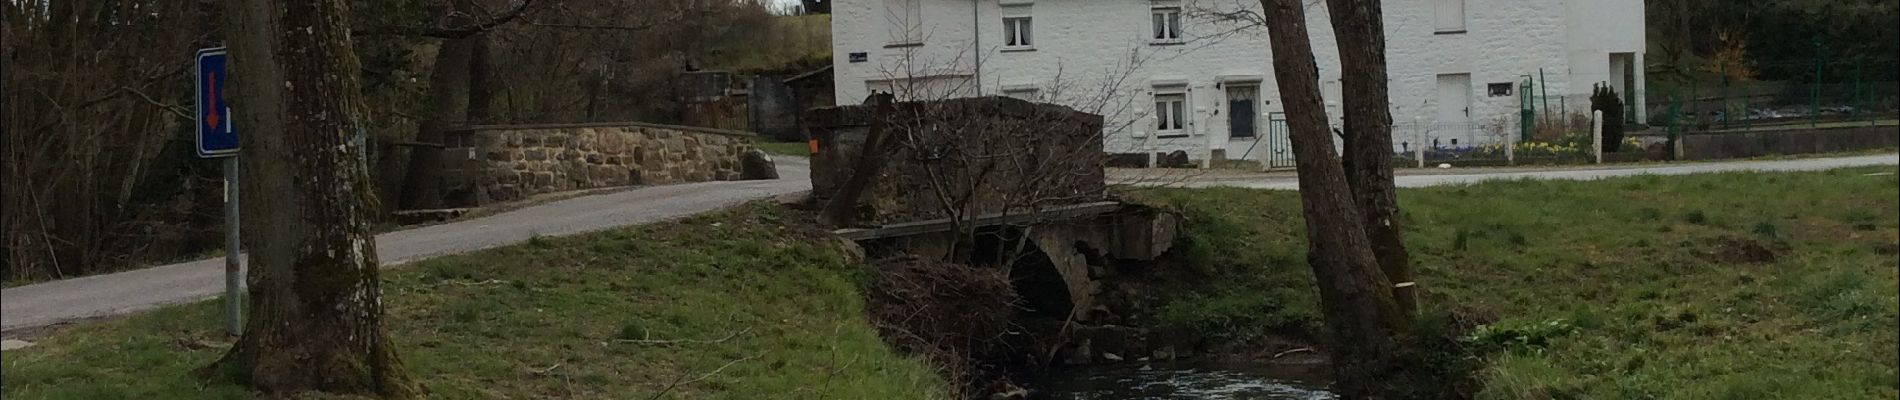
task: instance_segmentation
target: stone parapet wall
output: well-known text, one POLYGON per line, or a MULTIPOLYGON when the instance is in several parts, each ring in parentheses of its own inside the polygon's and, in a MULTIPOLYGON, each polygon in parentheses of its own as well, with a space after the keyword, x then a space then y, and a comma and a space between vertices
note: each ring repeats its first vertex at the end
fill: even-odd
MULTIPOLYGON (((1058 105, 1034 103, 1012 98, 994 96, 893 104, 892 114, 884 117, 892 143, 878 154, 886 163, 860 199, 862 222, 883 223, 949 218, 953 209, 966 216, 1096 201, 1105 198, 1102 141, 1103 117, 1058 105)), ((813 197, 820 202, 829 200, 852 174, 875 117, 869 106, 844 106, 810 109, 804 119, 818 151, 811 158, 813 197)))
POLYGON ((714 129, 641 123, 602 123, 594 124, 475 126, 449 133, 446 143, 444 197, 449 206, 465 207, 515 200, 542 193, 634 185, 648 185, 742 179, 741 157, 753 148, 751 133, 714 129))

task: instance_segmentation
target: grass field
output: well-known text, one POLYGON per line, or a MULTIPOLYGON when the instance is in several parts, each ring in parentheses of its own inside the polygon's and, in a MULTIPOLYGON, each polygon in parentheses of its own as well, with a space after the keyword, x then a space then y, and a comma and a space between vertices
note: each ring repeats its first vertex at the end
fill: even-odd
POLYGON ((766 153, 774 155, 782 155, 802 157, 809 157, 811 154, 808 143, 798 142, 780 142, 767 138, 754 139, 754 145, 766 153))
MULTIPOLYGON (((865 319, 856 264, 816 233, 783 227, 794 216, 773 206, 751 205, 733 211, 647 227, 562 238, 536 239, 525 244, 425 261, 385 275, 385 297, 391 333, 411 373, 424 384, 431 398, 654 398, 772 398, 941 398, 946 387, 931 367, 888 350, 865 319), (626 340, 686 340, 672 345, 640 344, 626 340)), ((2 372, 6 399, 194 399, 246 397, 242 390, 222 383, 202 387, 187 373, 214 360, 229 345, 221 333, 217 301, 168 308, 127 318, 71 327, 25 349, 7 351, 2 372)))
MULTIPOLYGON (((1616 398, 1759 399, 1891 399, 1900 383, 1896 378, 1896 250, 1900 241, 1894 195, 1900 185, 1891 166, 1808 173, 1739 173, 1667 177, 1647 176, 1597 181, 1512 181, 1400 191, 1407 243, 1417 267, 1426 307, 1492 313, 1501 319, 1473 340, 1497 342, 1503 347, 1486 358, 1484 399, 1616 398)), ((1187 292, 1160 306, 1154 318, 1176 328, 1229 330, 1240 336, 1293 328, 1314 329, 1318 324, 1316 297, 1304 259, 1304 239, 1296 192, 1211 189, 1207 190, 1141 190, 1133 196, 1186 212, 1190 255, 1207 265, 1210 284, 1180 288, 1187 292)))
MULTIPOLYGON (((1575 181, 1511 181, 1400 191, 1403 215, 1427 308, 1494 315, 1499 319, 1469 340, 1498 348, 1484 353, 1482 398, 1893 399, 1896 381, 1896 257, 1900 244, 1894 195, 1900 184, 1892 166, 1805 173, 1744 173, 1575 181)), ((820 233, 802 230, 789 211, 758 204, 683 221, 530 243, 426 261, 384 275, 390 328, 409 369, 436 398, 651 398, 792 398, 907 399, 943 397, 947 387, 925 362, 891 353, 864 318, 858 269, 820 233), (684 339, 673 346, 627 342, 684 339)), ((1317 313, 1295 192, 1234 189, 1144 189, 1131 196, 1184 212, 1187 257, 1210 279, 1173 289, 1150 317, 1166 328, 1218 333, 1238 338, 1291 329, 1317 331, 1317 313)), ((220 383, 202 387, 186 373, 220 355, 228 340, 219 335, 216 301, 65 328, 31 348, 8 351, 0 371, 5 399, 127 398, 160 399, 243 398, 241 389, 220 383)))

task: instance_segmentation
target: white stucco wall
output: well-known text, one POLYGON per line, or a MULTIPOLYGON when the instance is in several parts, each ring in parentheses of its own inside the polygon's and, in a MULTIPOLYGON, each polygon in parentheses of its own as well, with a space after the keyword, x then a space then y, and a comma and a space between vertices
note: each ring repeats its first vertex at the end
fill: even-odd
MULTIPOLYGON (((1258 126, 1264 137, 1268 127, 1264 115, 1281 111, 1263 27, 1250 28, 1193 16, 1199 11, 1230 11, 1236 7, 1258 8, 1258 2, 1246 0, 921 0, 923 42, 920 46, 890 47, 892 25, 903 17, 885 12, 886 3, 907 0, 836 0, 833 6, 834 70, 839 103, 852 104, 868 96, 871 85, 901 77, 934 77, 931 82, 972 82, 955 91, 935 89, 916 98, 1001 94, 1004 89, 1038 88, 1043 100, 1105 115, 1109 121, 1106 144, 1110 152, 1187 150, 1193 158, 1203 157, 1209 148, 1226 149, 1228 157, 1258 159, 1271 151, 1254 138, 1228 139, 1224 85, 1234 82, 1258 81, 1264 101, 1258 126), (1185 84, 1193 123, 1184 138, 1152 139, 1152 96, 1158 84, 1185 84), (1150 38, 1150 9, 1171 6, 1185 9, 1183 44, 1155 45, 1150 38), (1004 17, 1020 15, 1033 17, 1033 50, 1002 49, 1004 17), (865 61, 852 62, 852 53, 864 53, 865 61)), ((1384 1, 1395 143, 1415 143, 1418 131, 1446 146, 1455 137, 1461 146, 1503 140, 1497 132, 1516 137, 1520 103, 1518 83, 1542 70, 1551 97, 1569 97, 1565 108, 1574 113, 1588 108, 1581 101, 1591 82, 1609 80, 1609 53, 1631 52, 1640 67, 1643 37, 1641 0, 1465 0, 1466 31, 1449 34, 1434 33, 1436 0, 1384 1), (1439 118, 1438 75, 1469 74, 1471 110, 1468 124, 1448 126, 1439 118), (1487 83, 1511 83, 1511 96, 1487 97, 1487 83)), ((1331 120, 1338 124, 1339 62, 1323 2, 1309 2, 1308 21, 1331 120)))

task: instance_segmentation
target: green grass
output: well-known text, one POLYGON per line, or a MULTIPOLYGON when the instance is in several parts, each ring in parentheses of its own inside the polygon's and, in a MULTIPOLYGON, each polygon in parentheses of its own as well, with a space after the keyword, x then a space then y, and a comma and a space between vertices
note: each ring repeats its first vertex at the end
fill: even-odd
MULTIPOLYGON (((1503 350, 1488 353, 1484 399, 1617 398, 1756 399, 1766 398, 1819 399, 1894 398, 1897 340, 1891 324, 1899 314, 1894 252, 1900 237, 1892 195, 1900 185, 1891 166, 1804 173, 1739 173, 1665 177, 1646 176, 1594 181, 1512 181, 1400 191, 1402 217, 1427 308, 1475 310, 1500 316, 1489 332, 1504 333, 1503 350), (1748 240, 1779 251, 1773 263, 1718 262, 1725 243, 1748 240)), ((1183 287, 1158 307, 1157 321, 1175 327, 1227 327, 1241 332, 1318 326, 1316 295, 1304 258, 1305 242, 1296 192, 1231 189, 1178 190, 1140 190, 1134 197, 1184 211, 1187 255, 1203 264, 1211 284, 1183 287)))
MULTIPOLYGON (((562 238, 538 238, 525 244, 424 261, 384 275, 388 326, 409 371, 424 384, 431 398, 648 398, 679 381, 663 398, 827 398, 860 399, 944 397, 946 385, 925 362, 892 353, 865 320, 856 262, 817 233, 787 226, 796 217, 781 209, 755 204, 728 212, 671 223, 562 238), (706 341, 664 345, 615 342, 616 338, 706 341)), ((3 395, 8 399, 207 399, 248 397, 242 389, 221 383, 202 387, 187 374, 223 353, 216 301, 167 308, 119 320, 77 325, 46 338, 34 347, 6 352, 3 395)))
POLYGON ((811 154, 807 143, 797 142, 780 142, 767 138, 754 139, 754 145, 758 148, 769 154, 803 157, 809 157, 811 154))

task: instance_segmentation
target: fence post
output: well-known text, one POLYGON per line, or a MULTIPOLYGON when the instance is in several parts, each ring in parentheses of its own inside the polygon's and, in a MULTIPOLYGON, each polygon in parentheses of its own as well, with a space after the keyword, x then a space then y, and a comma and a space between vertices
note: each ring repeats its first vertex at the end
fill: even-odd
POLYGON ((1729 87, 1729 76, 1727 73, 1727 64, 1722 62, 1719 66, 1719 70, 1721 86, 1720 90, 1721 104, 1721 108, 1724 118, 1722 125, 1724 129, 1730 128, 1733 119, 1732 110, 1730 106, 1729 87))
POLYGON ((1540 90, 1545 114, 1543 117, 1547 120, 1549 119, 1548 112, 1550 108, 1548 104, 1549 95, 1548 94, 1548 83, 1545 77, 1545 73, 1543 68, 1539 68, 1538 85, 1537 85, 1540 90))
POLYGON ((1862 71, 1864 57, 1855 57, 1855 68, 1853 90, 1851 104, 1858 106, 1853 114, 1857 117, 1867 112, 1870 108, 1863 104, 1863 69, 1862 71))
POLYGON ((1424 168, 1425 152, 1425 130, 1422 124, 1422 117, 1414 116, 1414 141, 1418 145, 1414 146, 1414 150, 1417 168, 1424 168))
POLYGON ((1750 109, 1750 100, 1752 97, 1752 91, 1749 89, 1744 89, 1741 111, 1742 111, 1743 124, 1743 130, 1752 130, 1753 122, 1749 115, 1750 109))
POLYGON ((1526 74, 1519 94, 1520 98, 1520 131, 1519 140, 1524 141, 1530 139, 1535 129, 1537 120, 1535 103, 1533 94, 1535 89, 1534 82, 1530 76, 1526 74))
POLYGON ((1820 84, 1823 77, 1822 73, 1821 42, 1817 35, 1812 42, 1816 52, 1815 63, 1815 72, 1814 79, 1811 84, 1810 124, 1811 128, 1818 127, 1820 84))
POLYGON ((1515 156, 1514 158, 1516 139, 1507 136, 1504 143, 1507 160, 1507 165, 1515 165, 1515 156))
POLYGON ((1700 102, 1698 97, 1699 91, 1699 82, 1695 80, 1690 80, 1691 86, 1688 101, 1692 102, 1690 113, 1696 117, 1691 123, 1699 123, 1702 117, 1701 113, 1700 102))
POLYGON ((1600 164, 1603 162, 1602 157, 1603 152, 1602 133, 1602 128, 1604 123, 1602 110, 1592 110, 1592 123, 1593 151, 1595 159, 1595 163, 1600 164))

